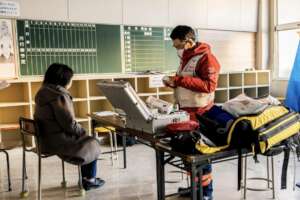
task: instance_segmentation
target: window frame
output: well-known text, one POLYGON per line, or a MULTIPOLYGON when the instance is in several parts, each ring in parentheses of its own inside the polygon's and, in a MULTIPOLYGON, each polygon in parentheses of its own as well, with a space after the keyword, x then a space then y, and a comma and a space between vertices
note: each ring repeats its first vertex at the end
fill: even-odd
POLYGON ((274 65, 273 66, 273 80, 289 80, 289 77, 279 77, 279 48, 278 50, 279 39, 278 34, 279 36, 279 32, 283 31, 294 30, 300 29, 300 21, 295 21, 295 22, 279 24, 278 21, 278 11, 279 7, 278 4, 278 0, 275 0, 275 3, 273 4, 274 18, 274 38, 273 61, 274 65))

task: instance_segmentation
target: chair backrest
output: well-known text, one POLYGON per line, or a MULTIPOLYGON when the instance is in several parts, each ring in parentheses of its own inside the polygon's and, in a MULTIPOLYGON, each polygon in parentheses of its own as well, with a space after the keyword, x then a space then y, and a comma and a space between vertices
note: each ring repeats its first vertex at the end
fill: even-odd
POLYGON ((35 120, 30 119, 22 117, 20 117, 19 120, 20 128, 20 132, 22 136, 27 136, 25 135, 30 136, 39 137, 39 131, 37 123, 35 120))

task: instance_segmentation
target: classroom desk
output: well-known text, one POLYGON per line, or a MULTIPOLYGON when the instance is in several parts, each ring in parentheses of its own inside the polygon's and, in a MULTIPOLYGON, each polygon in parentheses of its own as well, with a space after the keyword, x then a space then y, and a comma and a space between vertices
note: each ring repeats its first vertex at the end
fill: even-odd
MULTIPOLYGON (((169 145, 164 143, 163 140, 167 135, 157 135, 143 132, 125 127, 125 122, 120 117, 114 116, 110 116, 102 117, 93 114, 89 115, 92 120, 92 131, 97 125, 106 126, 113 126, 117 129, 119 134, 123 137, 124 168, 126 168, 126 143, 124 146, 124 137, 126 140, 126 136, 131 136, 136 137, 138 141, 154 149, 156 153, 156 158, 157 200, 163 200, 167 197, 175 194, 165 195, 165 165, 169 164, 178 168, 186 170, 191 173, 191 183, 192 193, 191 200, 203 200, 202 191, 202 187, 199 187, 198 193, 196 190, 196 186, 194 180, 197 175, 201 181, 202 179, 202 168, 208 164, 222 162, 235 159, 238 159, 239 166, 243 165, 242 164, 242 155, 247 152, 246 150, 240 151, 237 150, 225 151, 209 155, 203 155, 199 154, 193 155, 188 155, 173 151, 169 145)), ((240 169, 238 172, 238 189, 240 188, 241 172, 240 169)), ((241 167, 238 168, 241 169, 243 168, 241 167)))

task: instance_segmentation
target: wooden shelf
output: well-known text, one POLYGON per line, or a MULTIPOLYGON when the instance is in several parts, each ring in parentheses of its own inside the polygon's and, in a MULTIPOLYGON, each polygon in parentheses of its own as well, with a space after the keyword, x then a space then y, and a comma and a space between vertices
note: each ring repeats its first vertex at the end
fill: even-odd
POLYGON ((234 74, 229 74, 229 87, 242 87, 243 83, 243 74, 241 73, 232 73, 234 74))
POLYGON ((87 80, 73 80, 71 88, 69 90, 73 98, 86 98, 88 97, 87 92, 87 80))
POLYGON ((269 85, 270 83, 270 73, 267 71, 258 71, 257 74, 257 85, 269 85))
POLYGON ((20 128, 18 127, 20 127, 18 123, 7 123, 5 124, 0 124, 0 129, 1 131, 16 130, 20 128))
MULTIPOLYGON (((97 82, 105 80, 109 81, 116 80, 124 80, 129 82, 136 91, 139 97, 144 101, 150 96, 154 96, 169 102, 174 103, 174 89, 166 87, 149 88, 149 77, 154 75, 122 74, 93 74, 89 75, 75 75, 72 86, 69 91, 73 97, 76 120, 82 124, 90 134, 91 130, 90 126, 91 120, 86 114, 99 111, 114 111, 114 109, 107 99, 101 92, 97 86, 97 82)), ((15 140, 20 142, 20 137, 17 133, 19 116, 33 118, 35 104, 34 99, 37 92, 42 85, 43 77, 38 75, 38 77, 24 78, 13 80, 9 80, 11 86, 0 91, 0 129, 4 131, 3 135, 11 132, 15 134, 15 140)), ((220 74, 215 96, 215 104, 220 105, 228 100, 243 92, 251 97, 259 97, 269 94, 270 90, 270 72, 265 70, 260 71, 226 72, 220 74)))
POLYGON ((87 98, 73 98, 73 102, 87 101, 87 98))
POLYGON ((242 89, 241 88, 239 89, 234 89, 229 91, 229 99, 231 99, 243 93, 242 89))
POLYGON ((173 95, 175 93, 172 91, 168 91, 170 92, 159 92, 159 95, 173 95))
POLYGON ((159 99, 161 99, 168 102, 175 103, 174 95, 159 95, 159 99))
POLYGON ((121 80, 127 82, 129 82, 132 87, 132 88, 136 90, 135 78, 115 78, 112 80, 116 81, 120 81, 121 80))
POLYGON ((215 94, 215 103, 222 103, 226 102, 229 98, 228 99, 228 94, 227 90, 219 90, 221 91, 216 91, 215 94))
POLYGON ((242 86, 237 86, 233 87, 229 87, 229 91, 230 90, 242 89, 242 86))
POLYGON ((248 85, 246 86, 242 87, 244 88, 256 88, 258 86, 254 85, 248 85))
POLYGON ((113 107, 112 106, 109 102, 108 100, 93 100, 95 101, 90 101, 90 110, 89 114, 90 113, 101 111, 105 111, 110 110, 108 111, 113 111, 113 107))
POLYGON ((112 81, 112 79, 92 79, 94 80, 89 80, 89 94, 90 98, 92 96, 104 96, 100 90, 97 86, 97 83, 101 81, 112 81))
POLYGON ((255 87, 253 88, 244 88, 244 93, 248 96, 252 98, 256 98, 257 96, 257 88, 255 87))
POLYGON ((88 122, 89 120, 89 118, 85 118, 77 117, 74 119, 78 122, 88 122))
POLYGON ((228 74, 227 73, 225 74, 220 74, 219 77, 217 87, 220 88, 227 88, 229 84, 228 81, 229 81, 228 78, 228 74))
POLYGON ((24 106, 28 106, 31 104, 28 102, 2 102, 1 104, 0 102, 0 107, 13 107, 24 106))
POLYGON ((137 93, 143 93, 147 94, 145 93, 150 93, 150 95, 152 95, 151 93, 156 93, 158 89, 159 88, 149 88, 149 77, 144 77, 142 78, 137 78, 137 90, 136 88, 137 93))
POLYGON ((156 93, 138 93, 139 98, 140 97, 149 96, 155 96, 158 94, 156 93))
POLYGON ((89 99, 90 100, 94 101, 95 100, 104 100, 107 98, 104 96, 90 96, 89 99))
POLYGON ((227 90, 229 88, 216 88, 216 92, 217 91, 227 90))
POLYGON ((256 72, 245 72, 244 75, 244 86, 253 86, 253 85, 255 86, 257 81, 256 80, 256 72))

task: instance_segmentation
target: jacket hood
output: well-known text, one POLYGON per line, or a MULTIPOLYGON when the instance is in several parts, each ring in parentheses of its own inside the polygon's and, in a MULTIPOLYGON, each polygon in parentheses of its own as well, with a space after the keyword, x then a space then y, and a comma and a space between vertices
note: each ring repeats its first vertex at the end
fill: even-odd
POLYGON ((198 55, 200 55, 204 53, 210 53, 211 49, 209 45, 205 43, 203 43, 197 42, 195 46, 193 48, 185 50, 183 54, 183 58, 182 56, 183 63, 184 62, 188 60, 192 57, 198 55))
POLYGON ((69 92, 64 87, 56 85, 48 84, 44 85, 43 85, 38 92, 35 97, 35 103, 41 106, 48 104, 53 101, 55 101, 61 96, 69 95, 71 99, 71 97, 69 92))

